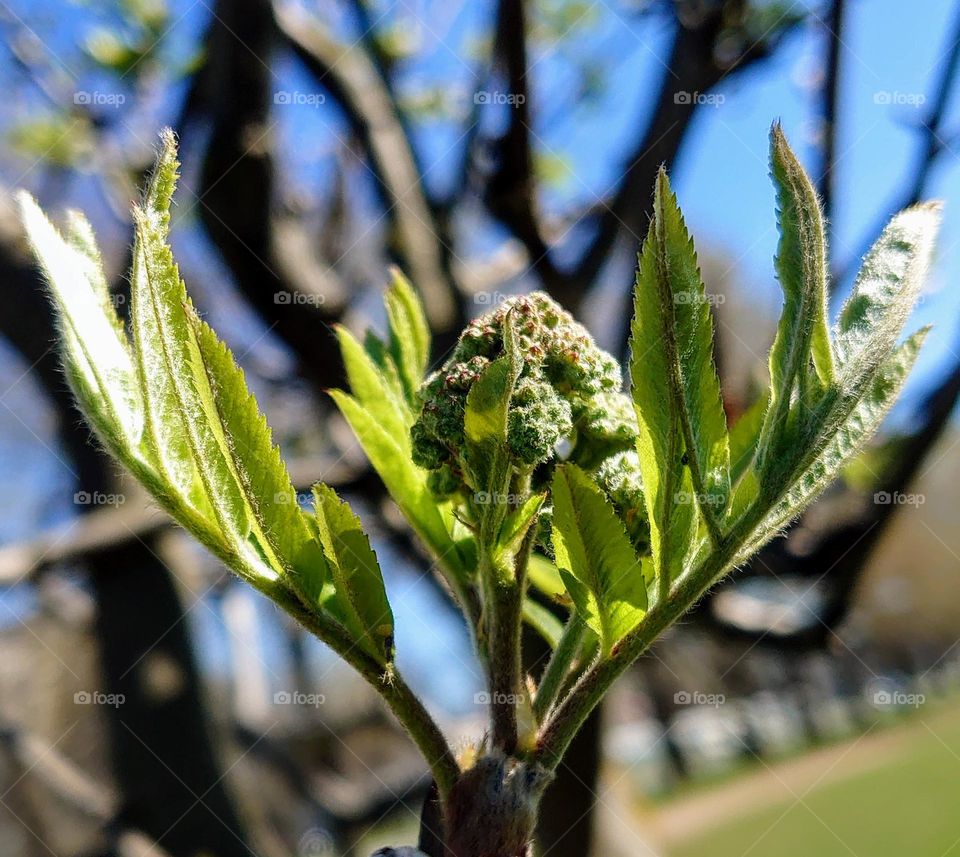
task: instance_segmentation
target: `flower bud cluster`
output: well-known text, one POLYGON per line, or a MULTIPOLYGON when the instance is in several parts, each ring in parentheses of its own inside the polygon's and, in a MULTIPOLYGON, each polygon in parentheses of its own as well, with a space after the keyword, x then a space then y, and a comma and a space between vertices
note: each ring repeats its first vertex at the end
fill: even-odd
POLYGON ((419 391, 420 412, 412 430, 413 458, 418 465, 432 471, 428 482, 438 496, 483 489, 483 486, 467 486, 464 475, 464 418, 468 393, 488 365, 504 355, 504 326, 509 318, 515 330, 521 366, 508 409, 507 446, 517 468, 530 470, 554 457, 559 442, 568 441, 576 450, 590 447, 611 452, 631 446, 636 432, 631 402, 621 391, 621 371, 616 359, 598 347, 587 330, 546 294, 538 292, 509 299, 467 325, 447 363, 427 378, 419 391))

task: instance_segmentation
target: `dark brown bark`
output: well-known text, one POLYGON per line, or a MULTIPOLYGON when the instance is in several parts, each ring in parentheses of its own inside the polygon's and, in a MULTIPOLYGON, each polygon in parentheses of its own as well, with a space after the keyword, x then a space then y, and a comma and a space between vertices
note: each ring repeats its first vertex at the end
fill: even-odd
POLYGON ((226 0, 217 4, 209 41, 209 55, 202 98, 212 127, 201 170, 198 212, 203 226, 220 253, 235 282, 268 327, 289 344, 298 358, 300 372, 319 389, 341 385, 344 377, 338 346, 329 326, 340 318, 340 308, 313 301, 305 303, 292 299, 300 290, 283 276, 273 241, 275 195, 274 136, 270 111, 273 102, 271 64, 278 37, 271 3, 266 0, 226 0))

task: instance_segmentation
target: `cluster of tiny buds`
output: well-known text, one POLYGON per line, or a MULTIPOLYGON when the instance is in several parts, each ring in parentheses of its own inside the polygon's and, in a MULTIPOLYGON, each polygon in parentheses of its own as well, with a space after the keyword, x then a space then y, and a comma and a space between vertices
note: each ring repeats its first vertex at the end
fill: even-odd
POLYGON ((430 488, 440 496, 459 492, 468 497, 485 486, 466 485, 464 453, 464 417, 468 392, 490 363, 504 355, 505 325, 512 324, 521 364, 508 411, 507 441, 510 453, 519 468, 533 469, 552 458, 560 441, 584 444, 622 443, 631 441, 634 429, 611 406, 611 397, 620 396, 621 374, 616 360, 597 346, 586 329, 544 293, 512 297, 467 326, 449 360, 424 382, 419 393, 420 413, 412 431, 413 457, 417 464, 431 471, 430 488))

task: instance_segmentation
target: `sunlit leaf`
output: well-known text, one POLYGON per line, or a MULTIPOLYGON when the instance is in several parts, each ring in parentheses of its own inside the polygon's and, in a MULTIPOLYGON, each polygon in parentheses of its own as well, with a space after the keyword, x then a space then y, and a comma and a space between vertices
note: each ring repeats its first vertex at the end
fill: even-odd
POLYGON ((643 619, 647 606, 647 587, 650 569, 636 555, 621 522, 597 485, 576 466, 570 464, 558 467, 553 482, 554 517, 553 522, 553 544, 561 576, 582 619, 599 636, 604 655, 643 619))
POLYGON ((340 500, 331 488, 321 484, 314 488, 317 519, 321 539, 334 581, 336 606, 343 622, 357 640, 385 665, 393 659, 393 616, 386 594, 378 562, 359 520, 346 503, 340 500))

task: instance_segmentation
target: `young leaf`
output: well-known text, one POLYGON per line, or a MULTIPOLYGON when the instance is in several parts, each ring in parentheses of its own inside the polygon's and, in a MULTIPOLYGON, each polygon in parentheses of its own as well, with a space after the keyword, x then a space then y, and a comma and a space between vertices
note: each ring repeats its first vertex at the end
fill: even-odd
POLYGON ((376 337, 368 335, 363 348, 345 328, 339 327, 337 333, 351 389, 350 394, 338 389, 329 392, 391 496, 419 536, 430 549, 452 582, 455 591, 460 591, 469 574, 470 564, 459 549, 452 535, 455 522, 448 508, 438 504, 427 488, 427 474, 412 462, 410 433, 413 417, 392 357, 376 337))
POLYGON ((501 526, 497 541, 497 549, 504 553, 512 553, 518 549, 522 541, 535 522, 542 506, 546 499, 547 494, 533 494, 521 504, 508 513, 501 526))
POLYGON ((768 394, 764 393, 749 407, 742 413, 730 432, 731 483, 736 484, 750 466, 754 459, 765 414, 768 408, 768 394))
POLYGON ((385 344, 372 330, 368 329, 364 335, 363 346, 364 350, 382 374, 384 382, 392 392, 393 398, 406 403, 408 394, 395 363, 385 344))
MULTIPOLYGON (((135 236, 131 277, 131 320, 134 356, 145 413, 145 445, 156 463, 158 472, 176 495, 189 499, 190 505, 206 514, 214 514, 210 498, 217 495, 213 485, 203 485, 197 466, 198 449, 191 446, 188 415, 195 416, 200 409, 189 376, 189 335, 183 309, 186 293, 166 242, 169 222, 168 209, 178 167, 172 133, 163 135, 160 153, 142 205, 134 209, 135 236), (190 399, 191 410, 187 409, 186 398, 190 399)), ((224 521, 218 518, 218 525, 223 529, 224 521)))
POLYGON ((319 533, 334 581, 335 595, 333 602, 324 606, 339 613, 338 617, 360 645, 385 665, 393 660, 393 616, 385 591, 379 565, 359 520, 346 503, 340 500, 332 489, 320 483, 314 490, 319 533))
POLYGON ((763 482, 769 481, 770 460, 778 456, 786 443, 786 430, 794 389, 809 396, 811 387, 817 399, 834 381, 833 355, 826 320, 827 280, 826 241, 819 201, 812 184, 790 147, 778 123, 771 130, 771 174, 777 189, 779 240, 775 267, 785 298, 776 336, 769 357, 771 382, 769 403, 762 430, 758 459, 763 482), (816 375, 810 376, 809 367, 812 362, 816 375))
POLYGON ((416 396, 429 364, 431 338, 429 328, 420 299, 406 277, 399 270, 394 269, 392 282, 385 294, 385 303, 389 325, 388 349, 404 385, 408 402, 412 405, 416 400, 416 396))
POLYGON ((21 192, 18 197, 22 220, 33 251, 39 261, 56 307, 62 337, 65 368, 75 395, 103 441, 115 454, 133 458, 138 450, 143 429, 143 414, 138 385, 129 346, 109 294, 96 246, 86 229, 81 233, 75 218, 69 243, 58 233, 29 194, 21 192))
POLYGON ((562 603, 570 603, 563 580, 555 564, 545 557, 537 553, 532 553, 529 559, 527 573, 530 584, 538 591, 555 602, 562 603))
POLYGON ((574 465, 568 464, 557 468, 553 482, 553 544, 560 573, 573 601, 584 621, 599 637, 603 654, 608 655, 614 646, 642 620, 647 608, 647 586, 652 576, 650 567, 637 557, 622 524, 600 489, 586 474, 574 465))
POLYGON ((477 494, 485 498, 480 504, 481 520, 481 540, 488 538, 491 542, 496 538, 506 513, 507 504, 503 496, 508 493, 511 465, 507 445, 508 410, 521 367, 511 312, 504 321, 504 355, 487 365, 472 386, 467 396, 464 416, 465 458, 470 480, 477 494))
MULTIPOLYGON (((673 284, 663 211, 668 202, 664 197, 669 191, 665 183, 657 178, 654 216, 641 251, 634 295, 634 315, 631 328, 630 351, 631 390, 638 422, 637 448, 650 528, 650 541, 654 568, 663 593, 681 572, 695 542, 696 520, 691 471, 684 467, 684 437, 682 412, 687 403, 679 392, 681 388, 677 323, 674 306, 673 284)), ((686 339, 699 333, 688 326, 681 335, 686 339)), ((681 238, 673 233, 669 239, 672 245, 681 238)), ((694 441, 694 455, 701 449, 694 441)), ((689 272, 685 264, 680 272, 689 272)), ((681 288, 691 287, 688 281, 681 288)))
POLYGON ((551 649, 555 649, 563 633, 563 626, 559 619, 547 608, 529 598, 525 598, 522 607, 523 620, 532 629, 549 645, 551 649))
POLYGON ((835 383, 815 408, 809 408, 795 418, 791 447, 769 464, 767 492, 769 496, 779 496, 778 486, 790 483, 808 468, 811 462, 845 425, 853 410, 871 388, 881 367, 889 357, 918 295, 930 260, 940 217, 940 205, 927 202, 896 215, 868 254, 836 329, 837 374, 835 383))
POLYGON ((471 573, 471 567, 465 563, 451 534, 453 519, 448 508, 438 504, 430 492, 426 480, 426 472, 415 465, 396 439, 383 427, 357 399, 340 390, 331 390, 330 394, 353 431, 365 453, 393 499, 418 535, 430 549, 448 576, 452 577, 455 590, 463 586, 471 573))
POLYGON ((410 428, 413 418, 406 400, 397 395, 396 389, 363 347, 345 327, 337 326, 336 331, 351 393, 409 457, 410 441, 410 428))
POLYGON ((688 460, 695 486, 708 508, 705 512, 722 509, 730 489, 730 460, 726 421, 713 354, 713 322, 706 290, 701 278, 695 250, 665 171, 660 170, 655 193, 655 218, 659 267, 658 285, 662 300, 672 309, 674 320, 666 319, 665 330, 669 361, 676 368, 672 374, 688 460))
POLYGON ((205 374, 215 410, 209 412, 209 418, 220 423, 233 471, 248 505, 253 526, 249 537, 254 539, 265 556, 274 557, 281 567, 292 573, 304 592, 319 592, 329 575, 327 565, 308 525, 278 447, 273 444, 271 431, 246 383, 244 375, 226 345, 219 340, 213 330, 190 310, 187 315, 200 359, 197 369, 205 374))
POLYGON ((173 135, 167 135, 143 206, 134 210, 135 239, 131 313, 134 332, 135 354, 147 416, 147 432, 162 469, 180 495, 206 500, 227 542, 232 545, 247 572, 258 566, 271 568, 276 575, 283 572, 277 556, 263 556, 266 539, 256 539, 253 551, 248 545, 248 536, 256 527, 256 515, 243 488, 216 405, 195 332, 188 319, 189 301, 167 241, 170 199, 176 179, 177 164, 173 135))
POLYGON ((854 394, 859 386, 857 379, 868 379, 872 370, 886 359, 899 337, 921 289, 931 259, 940 222, 942 206, 938 203, 925 203, 903 210, 892 219, 864 259, 851 294, 841 312, 836 331, 836 348, 841 377, 840 382, 845 394, 854 394))
POLYGON ((765 517, 741 550, 736 563, 746 559, 802 512, 840 473, 878 429, 883 419, 896 400, 915 362, 928 330, 923 329, 912 336, 885 361, 866 392, 853 408, 841 426, 832 433, 819 452, 765 517))

